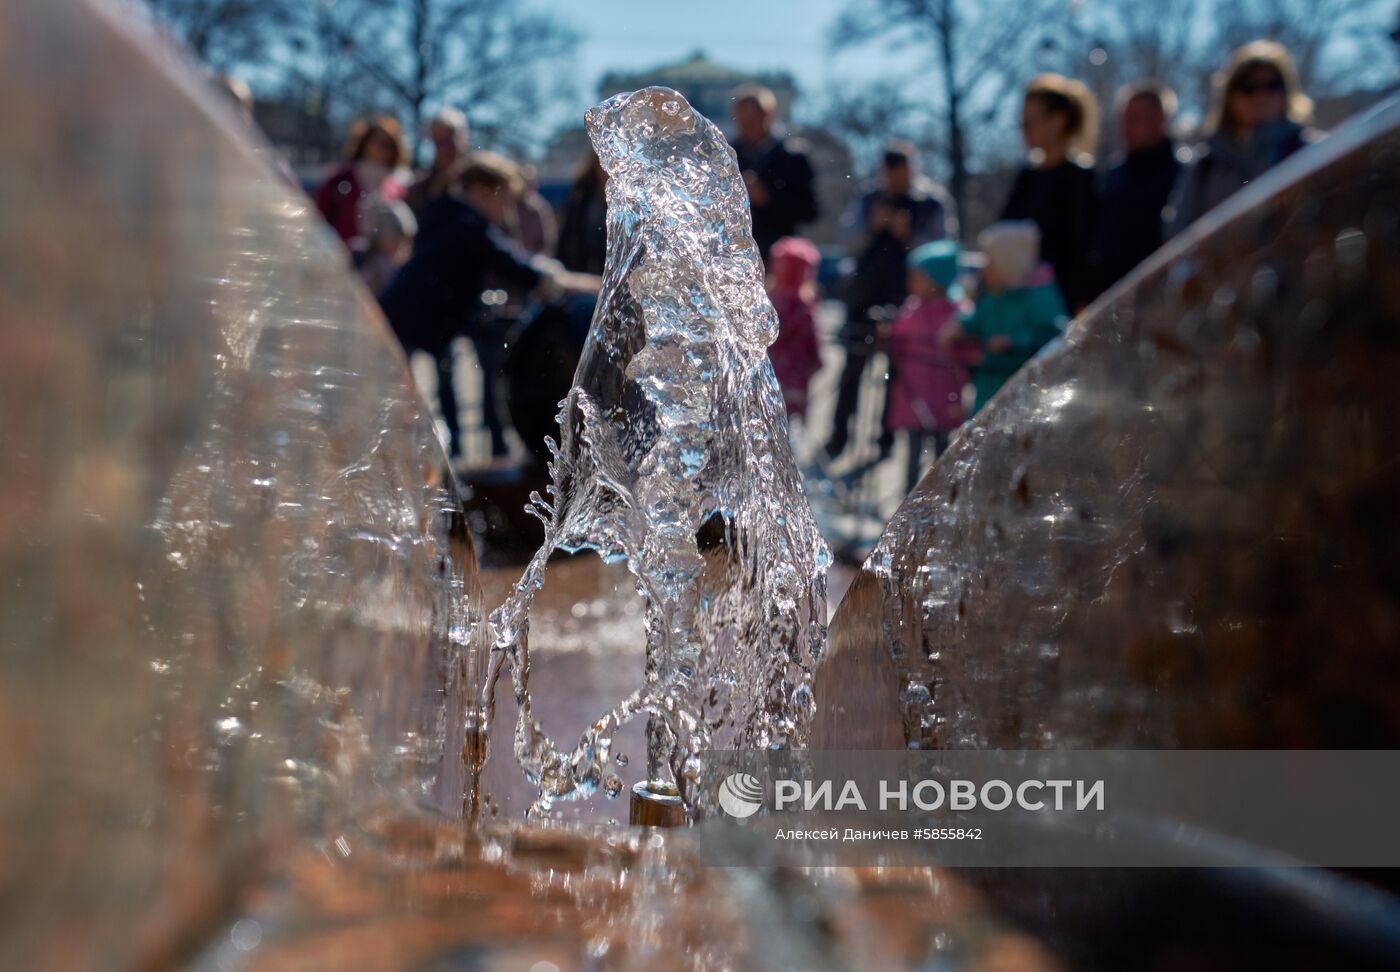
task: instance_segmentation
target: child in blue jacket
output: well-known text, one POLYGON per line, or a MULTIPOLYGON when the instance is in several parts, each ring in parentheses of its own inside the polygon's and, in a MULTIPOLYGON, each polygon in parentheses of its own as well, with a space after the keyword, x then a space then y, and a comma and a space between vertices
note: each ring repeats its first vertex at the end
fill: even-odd
POLYGON ((965 333, 980 342, 981 358, 972 371, 972 382, 976 395, 975 412, 1027 361, 1062 331, 1069 317, 1049 264, 1039 261, 1040 233, 1033 221, 1007 221, 994 224, 982 232, 977 242, 987 259, 973 312, 962 322, 965 333))

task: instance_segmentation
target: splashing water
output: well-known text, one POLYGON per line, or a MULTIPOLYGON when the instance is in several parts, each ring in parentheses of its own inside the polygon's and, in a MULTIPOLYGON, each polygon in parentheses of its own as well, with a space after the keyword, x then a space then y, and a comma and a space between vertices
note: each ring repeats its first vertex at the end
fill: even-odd
POLYGON ((814 523, 789 446, 781 394, 765 350, 778 332, 735 156, 718 129, 670 89, 650 88, 612 98, 586 113, 588 133, 608 176, 608 251, 599 303, 571 392, 560 412, 561 442, 551 443, 552 505, 535 494, 532 510, 545 523, 545 539, 508 600, 491 616, 494 652, 482 702, 489 719, 502 666, 509 664, 519 711, 514 754, 539 792, 531 813, 547 813, 554 800, 587 797, 601 787, 615 793, 621 782, 609 766, 612 731, 638 713, 648 714, 648 778, 674 777, 684 796, 702 771, 697 753, 707 748, 803 746, 812 711, 811 672, 824 644, 828 553, 814 523), (585 550, 626 562, 646 607, 646 672, 643 686, 588 727, 572 750, 561 750, 540 730, 529 707, 529 609, 551 552, 585 550))

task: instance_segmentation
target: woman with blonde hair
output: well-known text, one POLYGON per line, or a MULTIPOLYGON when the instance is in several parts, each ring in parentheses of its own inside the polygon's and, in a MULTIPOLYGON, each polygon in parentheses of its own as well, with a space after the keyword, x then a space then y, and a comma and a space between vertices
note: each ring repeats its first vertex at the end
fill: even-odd
POLYGON ((387 114, 359 119, 352 126, 344 151, 345 161, 331 171, 314 193, 314 200, 322 215, 352 251, 362 250, 368 237, 374 211, 381 202, 397 202, 405 196, 403 186, 396 180, 395 173, 408 159, 398 121, 387 114))
POLYGON ((1173 224, 1176 231, 1185 227, 1287 157, 1321 136, 1306 125, 1311 119, 1312 103, 1302 91, 1297 71, 1286 48, 1274 41, 1258 40, 1236 49, 1213 79, 1212 104, 1203 130, 1207 140, 1197 148, 1191 168, 1184 175, 1173 224))
POLYGON ((1025 91, 1021 121, 1022 135, 1030 156, 1027 165, 1020 170, 1001 214, 1001 220, 1030 220, 1040 228, 1042 257, 1051 267, 1066 304, 1076 312, 1091 300, 1093 285, 1089 273, 1090 251, 1094 240, 1097 214, 1095 177, 1092 167, 1092 152, 1098 137, 1097 101, 1082 82, 1055 74, 1042 74, 1031 80, 1025 91))

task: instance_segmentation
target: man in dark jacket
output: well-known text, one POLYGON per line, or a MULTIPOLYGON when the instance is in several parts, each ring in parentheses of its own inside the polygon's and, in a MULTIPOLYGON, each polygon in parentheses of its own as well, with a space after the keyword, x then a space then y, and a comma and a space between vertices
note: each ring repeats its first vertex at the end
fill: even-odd
MULTIPOLYGON (((918 175, 914 146, 906 142, 894 142, 886 147, 875 186, 862 195, 844 221, 843 231, 856 262, 846 293, 847 317, 840 335, 846 351, 831 432, 826 449, 832 459, 840 455, 848 444, 849 426, 857 407, 862 374, 874 353, 879 322, 890 318, 893 309, 906 299, 907 255, 918 246, 931 241, 958 237, 958 224, 952 200, 940 186, 918 175)), ((881 449, 886 453, 892 445, 893 436, 882 432, 881 449)))
POLYGON ((782 237, 795 234, 798 225, 814 220, 818 215, 813 170, 799 143, 774 135, 773 128, 776 100, 770 89, 755 85, 745 85, 734 92, 732 109, 735 132, 733 145, 749 194, 754 239, 765 262, 772 244, 782 237))
POLYGON ((439 361, 438 382, 439 401, 450 438, 450 453, 460 455, 460 424, 452 376, 450 342, 463 334, 480 298, 485 275, 528 291, 543 285, 582 292, 597 291, 597 278, 565 271, 554 261, 528 256, 498 228, 515 201, 517 189, 513 173, 481 156, 467 164, 461 174, 458 191, 447 193, 430 202, 423 212, 413 254, 379 296, 381 307, 406 351, 425 350, 439 361))
POLYGON ((1127 87, 1118 97, 1122 155, 1100 180, 1098 234, 1092 271, 1095 281, 1094 295, 1103 293, 1161 246, 1164 239, 1163 213, 1178 178, 1180 165, 1167 128, 1175 107, 1175 96, 1170 89, 1151 81, 1127 87))

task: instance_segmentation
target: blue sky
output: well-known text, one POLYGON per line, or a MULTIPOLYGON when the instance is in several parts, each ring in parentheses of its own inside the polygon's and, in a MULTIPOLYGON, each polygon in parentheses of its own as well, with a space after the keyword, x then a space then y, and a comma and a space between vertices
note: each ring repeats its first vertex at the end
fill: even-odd
POLYGON ((541 0, 544 6, 558 10, 584 34, 579 57, 582 76, 595 76, 610 66, 643 66, 679 58, 701 47, 717 60, 743 67, 781 66, 817 81, 827 58, 827 30, 845 5, 845 0, 691 0, 683 3, 655 0, 541 0))
POLYGON ((608 70, 649 67, 683 59, 699 48, 713 60, 733 67, 789 71, 810 101, 823 91, 833 76, 845 78, 871 77, 889 73, 892 61, 871 51, 847 52, 833 59, 828 46, 828 29, 847 4, 844 0, 584 0, 537 0, 536 7, 556 12, 582 34, 577 57, 577 82, 587 101, 575 107, 578 112, 592 103, 600 76, 608 70))

